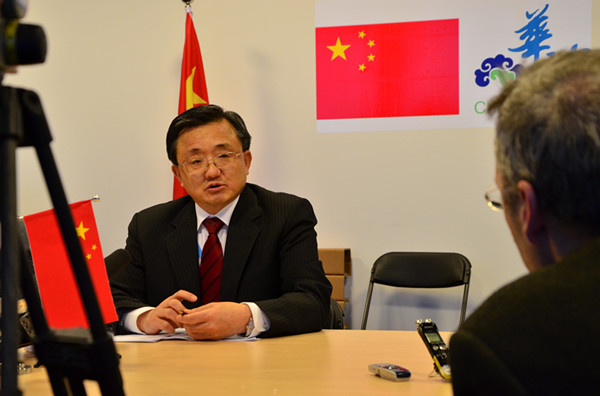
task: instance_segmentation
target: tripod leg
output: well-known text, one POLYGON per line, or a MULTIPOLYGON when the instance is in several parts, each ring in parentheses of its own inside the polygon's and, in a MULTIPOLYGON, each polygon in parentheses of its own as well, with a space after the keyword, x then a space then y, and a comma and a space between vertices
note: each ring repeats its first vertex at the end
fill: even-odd
POLYGON ((84 385, 83 379, 70 377, 68 382, 70 387, 71 393, 74 396, 86 396, 86 391, 84 385))
POLYGON ((48 369, 47 373, 53 390, 54 396, 70 396, 73 394, 68 391, 68 389, 66 382, 66 378, 60 375, 55 372, 51 372, 48 369))
POLYGON ((1 357, 2 364, 1 371, 1 395, 21 395, 17 383, 18 358, 17 353, 18 346, 17 295, 17 286, 19 282, 19 276, 18 266, 19 260, 16 212, 16 151, 21 125, 19 120, 21 115, 20 109, 10 105, 16 98, 16 90, 6 87, 2 87, 0 93, 0 114, 3 124, 0 128, 0 195, 0 204, 1 240, 0 261, 2 269, 1 281, 2 291, 2 306, 1 329, 2 334, 1 357))

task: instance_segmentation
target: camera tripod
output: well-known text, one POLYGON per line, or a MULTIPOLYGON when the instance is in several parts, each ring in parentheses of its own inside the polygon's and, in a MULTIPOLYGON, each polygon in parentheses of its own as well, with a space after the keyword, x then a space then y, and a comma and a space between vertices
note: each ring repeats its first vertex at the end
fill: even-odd
POLYGON ((39 97, 35 92, 24 89, 0 86, 0 207, 1 239, 0 250, 2 311, 1 324, 2 337, 1 348, 2 370, 0 395, 21 395, 17 382, 18 317, 17 310, 17 298, 20 286, 28 305, 35 334, 34 349, 40 365, 45 366, 55 395, 86 395, 83 380, 97 380, 103 395, 124 395, 123 383, 119 367, 118 355, 111 337, 106 331, 92 282, 73 222, 68 203, 50 147, 51 135, 39 97), (25 260, 25 247, 18 237, 16 209, 16 148, 34 146, 47 185, 90 326, 90 330, 62 331, 51 330, 47 323, 32 270, 25 260))

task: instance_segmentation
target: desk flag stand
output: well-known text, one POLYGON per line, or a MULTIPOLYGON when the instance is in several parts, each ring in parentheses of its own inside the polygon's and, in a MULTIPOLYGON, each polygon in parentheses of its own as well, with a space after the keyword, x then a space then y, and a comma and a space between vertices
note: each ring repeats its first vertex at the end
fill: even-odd
POLYGON ((1 332, 1 356, 2 366, 0 395, 22 395, 17 385, 18 316, 17 312, 18 286, 20 284, 29 309, 35 334, 33 342, 36 355, 40 364, 46 367, 50 382, 55 395, 86 395, 84 380, 97 381, 103 395, 117 396, 124 395, 123 383, 119 367, 119 359, 111 336, 107 333, 92 282, 76 231, 68 203, 50 147, 51 135, 39 97, 35 92, 18 88, 0 86, 0 206, 1 238, 0 275, 2 303, 1 332), (26 252, 18 233, 16 210, 16 148, 30 146, 35 148, 56 214, 90 327, 71 331, 50 330, 45 316, 32 270, 26 262, 26 252))

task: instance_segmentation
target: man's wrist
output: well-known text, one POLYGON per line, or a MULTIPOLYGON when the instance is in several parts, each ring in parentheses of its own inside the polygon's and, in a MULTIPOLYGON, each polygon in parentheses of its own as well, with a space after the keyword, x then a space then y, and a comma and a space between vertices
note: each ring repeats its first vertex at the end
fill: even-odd
POLYGON ((137 317, 136 324, 137 328, 143 333, 146 333, 144 322, 146 318, 149 314, 151 310, 148 310, 143 312, 137 317))
POLYGON ((246 336, 247 337, 251 336, 255 328, 254 316, 250 305, 246 303, 241 303, 241 304, 246 306, 247 307, 250 314, 249 318, 245 326, 245 330, 242 334, 246 336))
POLYGON ((246 329, 245 336, 248 337, 251 335, 255 328, 253 316, 251 312, 249 321, 246 326, 246 329))
POLYGON ((264 332, 269 330, 271 323, 269 319, 264 312, 260 309, 256 303, 250 302, 243 302, 241 303, 247 305, 250 309, 254 327, 252 331, 249 335, 251 337, 256 337, 264 332))
POLYGON ((128 331, 135 333, 144 334, 140 329, 138 325, 138 320, 139 316, 145 312, 149 311, 153 309, 153 307, 141 307, 128 312, 123 314, 121 321, 121 326, 128 331))

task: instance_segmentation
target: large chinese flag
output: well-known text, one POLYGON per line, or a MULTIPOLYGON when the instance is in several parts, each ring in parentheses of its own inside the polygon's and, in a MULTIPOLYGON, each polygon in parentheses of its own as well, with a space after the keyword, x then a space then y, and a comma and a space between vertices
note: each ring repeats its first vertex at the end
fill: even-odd
MULTIPOLYGON (((186 8, 186 20, 185 39, 182 64, 178 115, 193 107, 208 104, 209 102, 201 53, 191 14, 191 9, 188 5, 186 8)), ((173 187, 173 199, 175 199, 188 194, 175 177, 173 187)))
MULTIPOLYGON (((29 215, 23 218, 27 232, 37 281, 46 318, 50 327, 58 329, 81 327, 89 329, 89 325, 68 255, 54 210, 49 210, 40 213, 29 215)), ((75 203, 70 206, 78 237, 87 262, 90 275, 105 323, 110 323, 118 320, 113 302, 96 224, 90 200, 75 203)))
POLYGON ((316 28, 317 113, 317 120, 353 118, 446 115, 459 114, 459 19, 441 20, 316 28))

